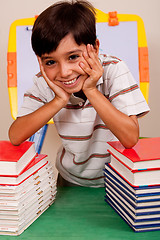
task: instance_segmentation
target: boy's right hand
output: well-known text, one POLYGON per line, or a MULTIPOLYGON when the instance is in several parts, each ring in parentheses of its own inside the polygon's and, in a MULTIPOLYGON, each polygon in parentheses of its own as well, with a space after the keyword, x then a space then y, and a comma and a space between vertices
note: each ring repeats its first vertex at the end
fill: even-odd
POLYGON ((43 78, 44 78, 48 85, 55 94, 55 97, 60 103, 61 101, 62 107, 66 106, 66 105, 68 102, 71 95, 72 94, 70 94, 66 92, 61 88, 58 86, 52 81, 48 78, 44 70, 44 68, 42 64, 41 58, 39 57, 37 57, 38 59, 39 64, 41 73, 42 73, 43 78))

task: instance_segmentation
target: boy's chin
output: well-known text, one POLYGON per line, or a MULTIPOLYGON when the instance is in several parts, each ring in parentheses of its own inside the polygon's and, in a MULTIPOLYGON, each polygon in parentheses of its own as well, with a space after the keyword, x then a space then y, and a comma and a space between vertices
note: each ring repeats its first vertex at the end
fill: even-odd
POLYGON ((66 91, 66 92, 70 94, 73 94, 81 91, 82 89, 83 88, 78 88, 74 90, 72 90, 68 91, 70 90, 66 91))

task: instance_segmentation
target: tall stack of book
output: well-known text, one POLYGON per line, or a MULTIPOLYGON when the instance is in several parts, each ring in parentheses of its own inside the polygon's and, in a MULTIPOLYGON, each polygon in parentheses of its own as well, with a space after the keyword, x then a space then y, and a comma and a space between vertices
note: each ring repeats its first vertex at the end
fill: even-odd
POLYGON ((19 235, 37 219, 50 205, 54 202, 56 194, 56 183, 54 177, 54 173, 51 165, 47 159, 47 155, 41 154, 37 154, 35 151, 35 143, 27 141, 23 143, 19 146, 14 146, 8 141, 0 141, 0 235, 19 235))
POLYGON ((160 230, 160 138, 147 138, 145 139, 139 139, 139 142, 131 149, 125 149, 119 141, 109 142, 109 151, 111 155, 111 162, 105 164, 104 174, 105 176, 105 189, 106 193, 105 197, 105 201, 109 203, 115 210, 129 225, 134 231, 138 232, 145 231, 160 230))

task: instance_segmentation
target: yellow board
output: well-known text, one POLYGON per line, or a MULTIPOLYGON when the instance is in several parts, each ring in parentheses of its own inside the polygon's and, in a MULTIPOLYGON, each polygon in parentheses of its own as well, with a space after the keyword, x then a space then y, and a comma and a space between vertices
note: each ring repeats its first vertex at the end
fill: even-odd
MULTIPOLYGON (((125 14, 117 14, 116 12, 106 13, 103 12, 97 9, 96 12, 96 19, 97 23, 106 22, 110 25, 111 24, 110 28, 111 27, 115 27, 121 22, 127 22, 136 21, 137 23, 138 48, 139 56, 139 70, 140 88, 147 102, 148 102, 149 86, 149 71, 148 54, 148 50, 146 37, 144 25, 142 20, 139 16, 135 15, 125 14)), ((11 112, 13 119, 16 119, 17 114, 18 110, 17 81, 17 41, 16 30, 18 26, 33 26, 35 20, 35 16, 34 18, 21 19, 14 21, 11 25, 9 34, 8 49, 7 62, 8 60, 8 67, 7 71, 8 75, 8 88, 10 104, 11 112)), ((49 123, 53 123, 52 119, 49 123)))

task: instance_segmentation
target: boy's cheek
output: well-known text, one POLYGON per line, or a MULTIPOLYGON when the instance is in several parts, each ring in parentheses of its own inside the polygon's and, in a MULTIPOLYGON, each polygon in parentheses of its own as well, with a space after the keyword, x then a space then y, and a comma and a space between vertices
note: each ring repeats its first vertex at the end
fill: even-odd
POLYGON ((53 74, 54 72, 52 68, 47 66, 48 65, 43 64, 45 65, 43 65, 44 71, 49 79, 53 77, 51 76, 55 75, 53 74))
POLYGON ((54 78, 52 72, 47 70, 47 69, 44 68, 45 73, 49 80, 52 81, 53 81, 54 78))

